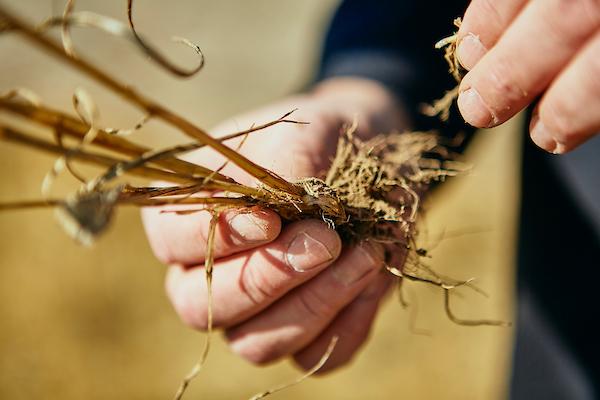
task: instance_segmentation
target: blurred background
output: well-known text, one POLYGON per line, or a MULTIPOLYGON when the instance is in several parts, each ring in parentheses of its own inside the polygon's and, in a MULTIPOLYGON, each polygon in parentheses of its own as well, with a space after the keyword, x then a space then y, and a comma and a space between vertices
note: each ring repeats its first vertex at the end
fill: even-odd
MULTIPOLYGON (((0 213, 0 399, 169 399, 201 353, 205 336, 182 325, 169 305, 163 290, 164 266, 154 259, 145 238, 137 208, 120 208, 109 231, 92 250, 82 249, 62 232, 49 209, 0 213)), ((74 44, 80 54, 206 130, 226 118, 305 88, 312 78, 326 27, 339 1, 335 0, 219 0, 147 0, 136 2, 133 12, 137 30, 180 65, 193 67, 195 59, 188 48, 169 42, 171 35, 183 36, 200 45, 206 57, 205 70, 191 79, 178 79, 164 72, 126 42, 93 30, 73 29, 74 44)), ((276 399, 505 399, 514 328, 456 326, 443 313, 443 293, 422 284, 407 282, 402 293, 412 306, 403 310, 395 293, 383 305, 367 345, 349 366, 326 376, 314 378, 272 396, 276 399)), ((515 223, 518 210, 519 123, 510 123, 499 128, 478 133, 466 155, 475 166, 473 175, 451 179, 431 196, 422 225, 421 245, 430 250, 428 264, 441 274, 458 279, 471 279, 490 296, 487 298, 465 288, 452 297, 452 309, 460 318, 513 320, 515 223)), ((71 112, 74 89, 84 86, 97 102, 104 126, 123 128, 134 126, 141 113, 88 79, 36 49, 16 34, 0 35, 0 93, 15 87, 26 87, 37 93, 48 106, 71 112)), ((266 367, 254 367, 232 355, 218 334, 203 371, 187 392, 187 399, 244 399, 300 375, 291 362, 285 360, 266 367)), ((41 198, 40 185, 56 158, 2 142, 0 146, 0 202, 41 198)), ((0 0, 0 4, 33 24, 61 9, 65 2, 45 0, 0 0)), ((188 141, 182 135, 153 120, 133 140, 156 146, 188 141)), ((94 11, 126 21, 125 0, 79 0, 76 9, 94 11)), ((55 183, 53 195, 63 195, 76 187, 76 181, 65 176, 55 183)))

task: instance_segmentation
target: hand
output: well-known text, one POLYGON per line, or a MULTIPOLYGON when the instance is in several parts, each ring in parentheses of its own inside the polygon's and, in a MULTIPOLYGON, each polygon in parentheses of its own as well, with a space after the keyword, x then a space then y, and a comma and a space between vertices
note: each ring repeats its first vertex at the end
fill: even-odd
MULTIPOLYGON (((300 366, 308 370, 318 362, 334 334, 341 335, 336 348, 322 371, 334 368, 348 361, 365 339, 380 301, 391 284, 391 276, 385 272, 376 248, 367 243, 353 248, 343 247, 339 236, 322 221, 312 219, 295 222, 283 227, 278 215, 266 209, 233 210, 222 213, 216 232, 215 259, 212 287, 214 326, 224 328, 232 350, 253 363, 264 363, 291 354, 300 366)), ((336 79, 319 85, 313 93, 295 97, 237 118, 216 128, 212 133, 216 137, 275 119, 295 108, 300 108, 292 117, 300 121, 309 121, 310 125, 280 124, 263 131, 252 133, 241 148, 241 154, 287 178, 315 176, 327 169, 333 156, 342 123, 351 123, 355 111, 360 113, 358 135, 366 138, 378 133, 404 127, 405 123, 395 102, 385 90, 374 83, 357 79, 336 79)), ((151 245, 158 259, 169 266, 165 287, 176 311, 185 323, 197 329, 207 329, 207 292, 204 267, 206 240, 210 215, 205 212, 183 215, 161 212, 156 207, 143 210, 144 225, 151 245)), ((215 169, 224 161, 210 151, 200 151, 188 158, 215 169)), ((235 167, 228 165, 222 172, 245 184, 252 184, 252 179, 235 167)))
POLYGON ((503 123, 530 104, 541 94, 540 102, 535 107, 529 128, 532 140, 544 150, 555 153, 567 153, 600 132, 600 36, 600 2, 584 0, 572 1, 550 0, 473 0, 467 10, 458 33, 458 59, 468 71, 460 86, 458 104, 465 121, 476 127, 492 127, 503 123))

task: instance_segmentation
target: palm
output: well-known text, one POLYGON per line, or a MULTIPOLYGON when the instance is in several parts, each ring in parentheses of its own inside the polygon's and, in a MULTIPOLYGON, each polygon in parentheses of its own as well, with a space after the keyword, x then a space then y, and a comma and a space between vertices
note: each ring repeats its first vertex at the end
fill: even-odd
MULTIPOLYGON (((295 180, 302 177, 312 177, 320 175, 327 170, 334 155, 337 142, 337 134, 345 121, 331 117, 329 110, 318 107, 302 98, 298 97, 280 103, 270 108, 249 113, 224 122, 210 132, 216 138, 230 133, 275 120, 293 109, 299 108, 288 118, 297 121, 307 122, 309 124, 300 124, 282 123, 250 134, 244 139, 228 140, 227 145, 234 149, 239 147, 239 152, 254 162, 289 180, 295 180)), ((187 157, 190 160, 211 168, 218 168, 226 162, 223 158, 210 149, 204 149, 187 157)), ((221 172, 244 184, 253 184, 253 179, 239 168, 230 162, 221 172)))
MULTIPOLYGON (((213 305, 214 325, 225 328, 232 349, 250 361, 261 363, 270 361, 285 355, 293 355, 302 366, 309 369, 318 361, 334 334, 342 335, 325 369, 333 368, 346 362, 364 341, 379 302, 389 285, 389 276, 379 273, 383 266, 376 249, 369 245, 343 249, 339 235, 322 221, 315 219, 302 220, 282 226, 279 216, 272 211, 254 208, 250 210, 232 210, 222 213, 216 229, 213 278, 213 305)), ((340 129, 344 123, 351 123, 355 112, 363 112, 356 135, 366 138, 378 133, 372 126, 387 130, 401 127, 400 111, 389 94, 371 81, 334 82, 318 96, 306 95, 294 97, 269 107, 237 117, 218 126, 210 133, 218 137, 278 119, 287 112, 299 108, 292 116, 294 120, 310 122, 306 125, 283 123, 248 135, 239 152, 254 162, 289 180, 324 175, 334 157, 340 129)), ((176 310, 185 323, 200 330, 207 327, 207 293, 204 266, 209 213, 195 213, 183 216, 148 208, 144 213, 144 222, 150 243, 157 257, 170 267, 167 276, 167 292, 176 310)), ((187 156, 189 160, 213 169, 221 168, 227 161, 210 149, 202 149, 187 156)), ((254 179, 235 165, 228 163, 220 172, 245 185, 255 185, 254 179)), ((242 138, 226 143, 236 149, 242 138)))

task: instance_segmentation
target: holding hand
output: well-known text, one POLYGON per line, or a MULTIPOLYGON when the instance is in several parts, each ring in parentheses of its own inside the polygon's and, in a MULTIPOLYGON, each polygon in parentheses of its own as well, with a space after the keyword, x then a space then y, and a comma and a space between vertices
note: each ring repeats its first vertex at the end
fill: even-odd
POLYGON ((555 153, 567 153, 597 134, 600 129, 600 2, 591 0, 568 1, 556 0, 473 0, 467 10, 458 33, 458 57, 461 63, 469 71, 460 84, 458 104, 465 121, 476 127, 493 127, 506 121, 533 102, 541 95, 540 101, 535 107, 529 128, 532 140, 544 150, 555 153))
MULTIPOLYGON (((214 326, 224 328, 232 350, 252 362, 263 363, 291 354, 301 366, 308 369, 317 363, 335 334, 340 336, 336 349, 322 370, 331 369, 348 361, 365 339, 380 301, 390 286, 391 275, 384 272, 378 249, 368 243, 344 249, 338 234, 323 221, 313 219, 298 221, 283 227, 278 215, 268 209, 223 211, 217 227, 213 276, 213 306, 214 326)), ((286 178, 318 176, 328 168, 333 157, 342 124, 351 122, 355 111, 360 114, 357 135, 365 139, 404 124, 399 108, 385 89, 370 81, 358 79, 337 79, 320 84, 313 93, 296 97, 239 117, 216 128, 212 135, 218 137, 258 123, 273 120, 294 108, 300 108, 292 117, 300 121, 309 121, 310 125, 281 124, 249 136, 239 152, 286 178)), ((176 311, 185 323, 197 329, 207 329, 207 291, 204 268, 206 241, 210 214, 206 212, 183 215, 164 213, 158 208, 148 208, 143 211, 144 222, 150 243, 157 257, 169 267, 166 284, 167 291, 176 311)), ((187 158, 210 168, 217 168, 224 162, 214 152, 202 150, 187 158)), ((244 184, 251 185, 252 179, 236 167, 229 165, 221 172, 244 184)))

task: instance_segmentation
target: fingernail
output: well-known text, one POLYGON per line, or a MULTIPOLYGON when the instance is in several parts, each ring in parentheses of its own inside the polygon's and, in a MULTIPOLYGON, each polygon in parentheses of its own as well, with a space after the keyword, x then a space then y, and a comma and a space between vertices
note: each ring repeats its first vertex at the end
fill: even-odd
POLYGON ((494 126, 497 122, 497 118, 492 113, 479 94, 473 87, 460 93, 457 102, 460 111, 465 121, 473 126, 481 128, 494 126))
POLYGON ((470 33, 462 39, 459 44, 457 50, 457 55, 459 63, 467 70, 471 70, 487 52, 487 50, 480 41, 479 37, 471 33, 470 33))
POLYGON ((360 246, 353 249, 353 252, 351 262, 342 263, 338 263, 332 267, 332 272, 335 278, 344 285, 349 285, 358 281, 363 277, 375 269, 380 269, 382 264, 381 259, 376 256, 373 251, 368 251, 364 246, 360 246))
POLYGON ((319 266, 326 262, 333 260, 334 256, 324 244, 305 233, 300 233, 290 244, 286 256, 287 263, 296 271, 303 272, 319 266))
POLYGON ((533 142, 539 147, 544 150, 554 154, 564 153, 564 146, 560 145, 555 138, 553 138, 547 130, 544 124, 539 115, 533 115, 531 119, 530 126, 530 136, 533 142))
POLYGON ((256 218, 251 214, 239 214, 229 221, 230 228, 236 233, 246 242, 257 242, 269 240, 267 222, 258 218, 256 218))

